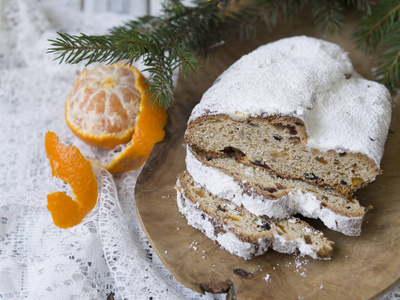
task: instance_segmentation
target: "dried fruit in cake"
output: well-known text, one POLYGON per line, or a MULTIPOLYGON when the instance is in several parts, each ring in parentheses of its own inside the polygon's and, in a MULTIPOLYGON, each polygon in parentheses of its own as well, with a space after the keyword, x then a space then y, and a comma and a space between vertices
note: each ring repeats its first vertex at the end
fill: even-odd
POLYGON ((147 102, 151 93, 146 91, 148 84, 142 74, 134 67, 120 63, 84 71, 76 81, 66 101, 65 118, 70 128, 78 137, 91 146, 107 149, 113 149, 119 145, 124 144, 124 151, 117 151, 109 161, 101 161, 102 166, 112 173, 123 172, 140 167, 144 163, 151 151, 154 144, 163 140, 165 134, 163 129, 167 119, 167 113, 163 107, 153 107, 147 102))
POLYGON ((285 253, 297 253, 303 256, 308 255, 315 259, 330 259, 333 251, 334 243, 325 237, 323 233, 315 229, 300 219, 293 217, 278 221, 274 221, 263 216, 256 216, 245 209, 217 196, 213 195, 194 181, 189 173, 185 171, 179 175, 176 188, 177 192, 177 202, 179 210, 188 219, 188 224, 203 232, 208 237, 217 242, 226 250, 240 257, 247 259, 266 253, 269 247, 278 252, 285 253))
POLYGON ((77 147, 73 146, 66 146, 60 142, 58 136, 52 132, 48 132, 45 137, 45 148, 52 170, 52 175, 70 184, 76 200, 74 200, 63 192, 60 191, 48 194, 47 198, 48 202, 47 207, 51 214, 55 225, 61 228, 65 228, 72 227, 80 223, 83 218, 95 207, 98 196, 98 185, 90 162, 86 160, 77 147))
POLYGON ((328 228, 350 236, 360 235, 363 218, 365 214, 365 210, 356 199, 343 197, 329 190, 314 186, 304 181, 281 178, 272 174, 262 167, 250 166, 240 163, 240 158, 228 157, 217 158, 208 160, 198 155, 187 147, 186 162, 187 171, 196 182, 216 196, 231 201, 237 205, 241 206, 258 216, 267 216, 277 221, 298 214, 306 217, 320 219, 328 228))

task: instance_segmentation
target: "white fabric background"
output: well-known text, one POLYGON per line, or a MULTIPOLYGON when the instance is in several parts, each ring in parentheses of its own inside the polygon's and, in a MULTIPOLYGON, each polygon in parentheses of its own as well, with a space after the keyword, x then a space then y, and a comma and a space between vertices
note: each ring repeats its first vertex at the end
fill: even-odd
POLYGON ((0 0, 0 207, 0 299, 106 299, 111 292, 115 293, 115 299, 213 299, 211 295, 202 296, 182 286, 167 271, 152 250, 142 230, 136 215, 134 197, 134 189, 139 170, 129 172, 118 177, 112 177, 106 172, 99 172, 98 176, 101 188, 101 198, 96 208, 82 223, 71 229, 63 230, 54 226, 50 214, 46 208, 46 195, 51 191, 63 190, 69 192, 68 187, 59 180, 51 177, 51 171, 44 147, 44 135, 48 130, 56 132, 64 143, 77 145, 80 149, 89 150, 69 130, 64 120, 64 103, 69 90, 80 72, 84 69, 83 65, 59 65, 46 51, 49 46, 48 38, 56 38, 56 31, 73 33, 104 34, 107 28, 122 24, 126 16, 109 13, 80 13, 63 6, 43 9, 36 1, 20 0, 0 0))
MULTIPOLYGON (((115 299, 207 299, 220 298, 225 296, 200 295, 182 286, 168 272, 152 250, 139 224, 134 205, 134 189, 139 170, 129 172, 115 178, 103 171, 98 172, 101 191, 101 198, 95 210, 80 224, 68 231, 55 227, 46 206, 46 195, 51 191, 63 190, 69 192, 68 187, 60 181, 51 177, 51 171, 44 149, 44 135, 48 130, 56 132, 64 143, 76 145, 85 151, 89 151, 69 130, 64 120, 64 104, 66 96, 79 73, 84 69, 83 65, 59 65, 46 50, 49 46, 48 38, 56 38, 56 31, 72 33, 101 34, 106 33, 106 29, 120 24, 128 17, 111 13, 81 13, 62 5, 44 6, 33 0, 0 0, 0 299, 106 299, 111 292, 115 293, 115 299)), ((400 292, 397 288, 385 299, 400 299, 400 292)))

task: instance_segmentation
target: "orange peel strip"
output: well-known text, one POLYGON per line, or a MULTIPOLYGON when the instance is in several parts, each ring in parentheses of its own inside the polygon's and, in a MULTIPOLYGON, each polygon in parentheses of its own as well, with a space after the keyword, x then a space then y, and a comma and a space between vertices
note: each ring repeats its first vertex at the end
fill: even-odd
POLYGON ((55 225, 61 228, 65 228, 72 227, 80 223, 83 218, 93 209, 96 204, 98 196, 98 185, 90 162, 86 160, 77 147, 73 146, 67 146, 61 143, 57 135, 52 132, 47 132, 45 138, 45 148, 52 170, 52 175, 70 184, 76 201, 69 196, 62 192, 55 192, 47 195, 48 202, 47 207, 51 214, 55 225))
POLYGON ((149 103, 145 102, 149 99, 149 93, 145 93, 148 84, 143 76, 138 70, 134 69, 136 76, 136 86, 142 95, 140 106, 140 112, 137 121, 135 131, 132 137, 132 139, 124 150, 112 159, 110 163, 105 168, 112 173, 119 173, 135 169, 141 167, 149 156, 154 144, 162 141, 165 135, 165 133, 163 129, 167 121, 167 113, 163 107, 151 107, 149 103))

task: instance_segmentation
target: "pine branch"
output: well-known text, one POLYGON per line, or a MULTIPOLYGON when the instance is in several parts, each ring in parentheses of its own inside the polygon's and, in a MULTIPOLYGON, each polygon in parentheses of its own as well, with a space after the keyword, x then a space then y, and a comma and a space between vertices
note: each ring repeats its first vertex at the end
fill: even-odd
POLYGON ((147 80, 151 82, 146 92, 152 91, 152 95, 149 101, 153 104, 161 105, 168 108, 172 100, 172 73, 181 66, 185 77, 191 76, 200 65, 195 54, 207 46, 206 42, 209 38, 212 31, 220 26, 220 1, 213 0, 208 2, 200 1, 197 7, 186 7, 179 1, 170 1, 164 5, 164 15, 160 17, 143 17, 136 21, 131 21, 122 26, 112 28, 107 36, 88 36, 83 34, 76 36, 60 33, 56 40, 50 40, 52 46, 47 52, 52 53, 58 53, 56 59, 62 62, 73 64, 85 61, 87 65, 94 62, 104 62, 110 64, 119 61, 127 60, 131 64, 138 59, 142 58, 151 74, 147 80))
POLYGON ((172 78, 174 69, 172 60, 167 57, 161 55, 154 57, 150 57, 144 60, 144 62, 148 67, 143 71, 147 71, 151 74, 148 79, 152 83, 148 90, 146 90, 146 93, 151 92, 150 96, 148 100, 153 107, 157 104, 157 107, 161 105, 167 108, 173 99, 173 83, 172 78))
POLYGON ((173 51, 171 52, 178 58, 179 58, 175 65, 174 64, 174 69, 181 68, 182 72, 183 75, 185 79, 190 77, 193 74, 197 75, 196 70, 200 65, 198 61, 195 57, 192 52, 187 49, 178 47, 174 47, 173 51))
POLYGON ((400 26, 400 4, 398 1, 388 0, 381 0, 373 9, 371 15, 367 15, 362 18, 359 23, 354 34, 355 42, 358 48, 360 48, 370 53, 378 48, 387 33, 387 28, 393 28, 395 25, 400 26))
POLYGON ((110 42, 107 38, 103 37, 94 37, 83 34, 79 36, 74 36, 64 33, 58 33, 60 37, 55 40, 50 40, 51 44, 54 47, 48 49, 48 53, 58 53, 59 55, 54 59, 60 61, 60 63, 73 63, 76 61, 81 61, 89 59, 94 60, 101 62, 108 56, 108 52, 110 48, 110 42))
POLYGON ((386 35, 382 42, 382 47, 388 49, 382 53, 379 57, 378 68, 376 72, 377 78, 382 82, 386 83, 389 88, 394 89, 397 83, 400 79, 400 27, 396 26, 390 30, 390 34, 386 35))
POLYGON ((113 63, 124 60, 131 64, 141 58, 150 74, 147 80, 151 83, 146 92, 151 92, 150 104, 168 108, 173 100, 173 72, 179 68, 186 79, 192 76, 200 66, 199 59, 213 55, 218 47, 222 46, 226 37, 239 27, 242 39, 255 38, 257 25, 261 23, 271 31, 280 21, 286 21, 303 10, 307 5, 311 5, 316 27, 327 34, 341 29, 348 10, 354 8, 365 11, 366 15, 362 19, 354 36, 359 47, 372 52, 380 46, 387 47, 378 64, 377 73, 387 85, 395 86, 399 80, 399 38, 398 34, 400 26, 400 5, 397 0, 383 0, 371 9, 370 0, 254 0, 241 6, 238 12, 231 12, 225 9, 231 0, 196 0, 194 6, 184 6, 180 0, 169 0, 164 3, 161 16, 145 16, 111 29, 108 35, 100 36, 90 36, 83 34, 74 36, 66 33, 58 33, 59 37, 50 41, 51 46, 47 51, 56 55, 55 59, 61 62, 73 64, 85 61, 87 65, 94 62, 113 63))
POLYGON ((353 36, 357 47, 369 53, 382 49, 384 52, 378 57, 377 70, 375 74, 377 79, 386 85, 388 88, 393 89, 399 82, 400 78, 399 74, 400 70, 400 4, 397 0, 383 0, 372 8, 372 14, 364 16, 360 21, 353 36))
POLYGON ((344 23, 345 15, 345 7, 343 1, 321 0, 313 0, 313 15, 316 25, 317 29, 323 32, 331 34, 336 31, 340 31, 344 23))

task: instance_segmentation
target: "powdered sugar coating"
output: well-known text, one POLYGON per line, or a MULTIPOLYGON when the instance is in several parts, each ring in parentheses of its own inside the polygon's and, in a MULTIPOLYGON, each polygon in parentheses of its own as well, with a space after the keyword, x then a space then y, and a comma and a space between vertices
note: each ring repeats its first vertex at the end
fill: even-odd
POLYGON ((357 236, 361 234, 361 228, 363 216, 348 217, 341 214, 321 205, 321 201, 311 192, 295 189, 291 191, 285 196, 275 200, 265 199, 262 195, 255 193, 249 194, 244 191, 239 182, 232 177, 218 169, 204 164, 198 160, 189 148, 187 148, 186 162, 187 170, 195 181, 211 193, 223 199, 229 200, 241 207, 241 205, 252 213, 259 216, 265 215, 276 220, 287 218, 293 215, 298 214, 311 218, 319 219, 329 228, 350 236, 357 236))
MULTIPOLYGON (((219 243, 222 248, 233 254, 245 259, 249 259, 254 256, 258 256, 266 253, 269 247, 272 242, 272 238, 263 239, 259 239, 257 244, 242 241, 233 233, 229 229, 226 225, 223 225, 223 231, 216 232, 210 216, 205 215, 203 211, 199 209, 199 205, 193 202, 189 199, 177 188, 177 202, 179 211, 184 215, 188 222, 188 224, 201 231, 210 239, 219 243)), ((177 184, 181 189, 183 188, 178 180, 177 184)))
POLYGON ((346 52, 336 44, 305 36, 300 36, 283 39, 260 47, 237 61, 221 75, 203 96, 201 101, 193 110, 189 122, 206 115, 226 114, 235 119, 242 119, 264 115, 287 115, 297 117, 304 121, 308 135, 308 146, 325 152, 332 149, 365 154, 379 165, 383 154, 383 148, 390 124, 391 112, 390 94, 383 85, 362 78, 355 72, 346 52))
MULTIPOLYGON (((287 239, 275 232, 274 232, 272 236, 265 238, 259 238, 256 243, 245 242, 241 240, 232 232, 228 226, 222 224, 222 229, 216 231, 212 221, 212 217, 204 213, 199 207, 198 203, 194 203, 184 194, 182 185, 178 179, 177 184, 177 204, 180 212, 184 215, 188 222, 188 224, 201 231, 210 239, 219 243, 222 248, 235 255, 247 259, 266 253, 269 247, 278 252, 285 253, 298 253, 302 256, 308 255, 315 259, 320 259, 329 260, 331 257, 323 258, 319 257, 317 250, 312 244, 307 244, 303 236, 293 239, 287 239)), ((308 227, 303 229, 311 234, 312 230, 308 227)), ((292 222, 296 222, 296 219, 292 218, 292 222)))
MULTIPOLYGON (((278 252, 289 253, 294 253, 298 250, 301 256, 305 256, 307 255, 315 259, 319 258, 313 246, 304 242, 304 239, 300 238, 292 240, 286 240, 283 236, 276 233, 274 233, 274 237, 272 245, 272 249, 273 249, 278 252)), ((331 258, 326 258, 326 260, 327 260, 331 258)))

